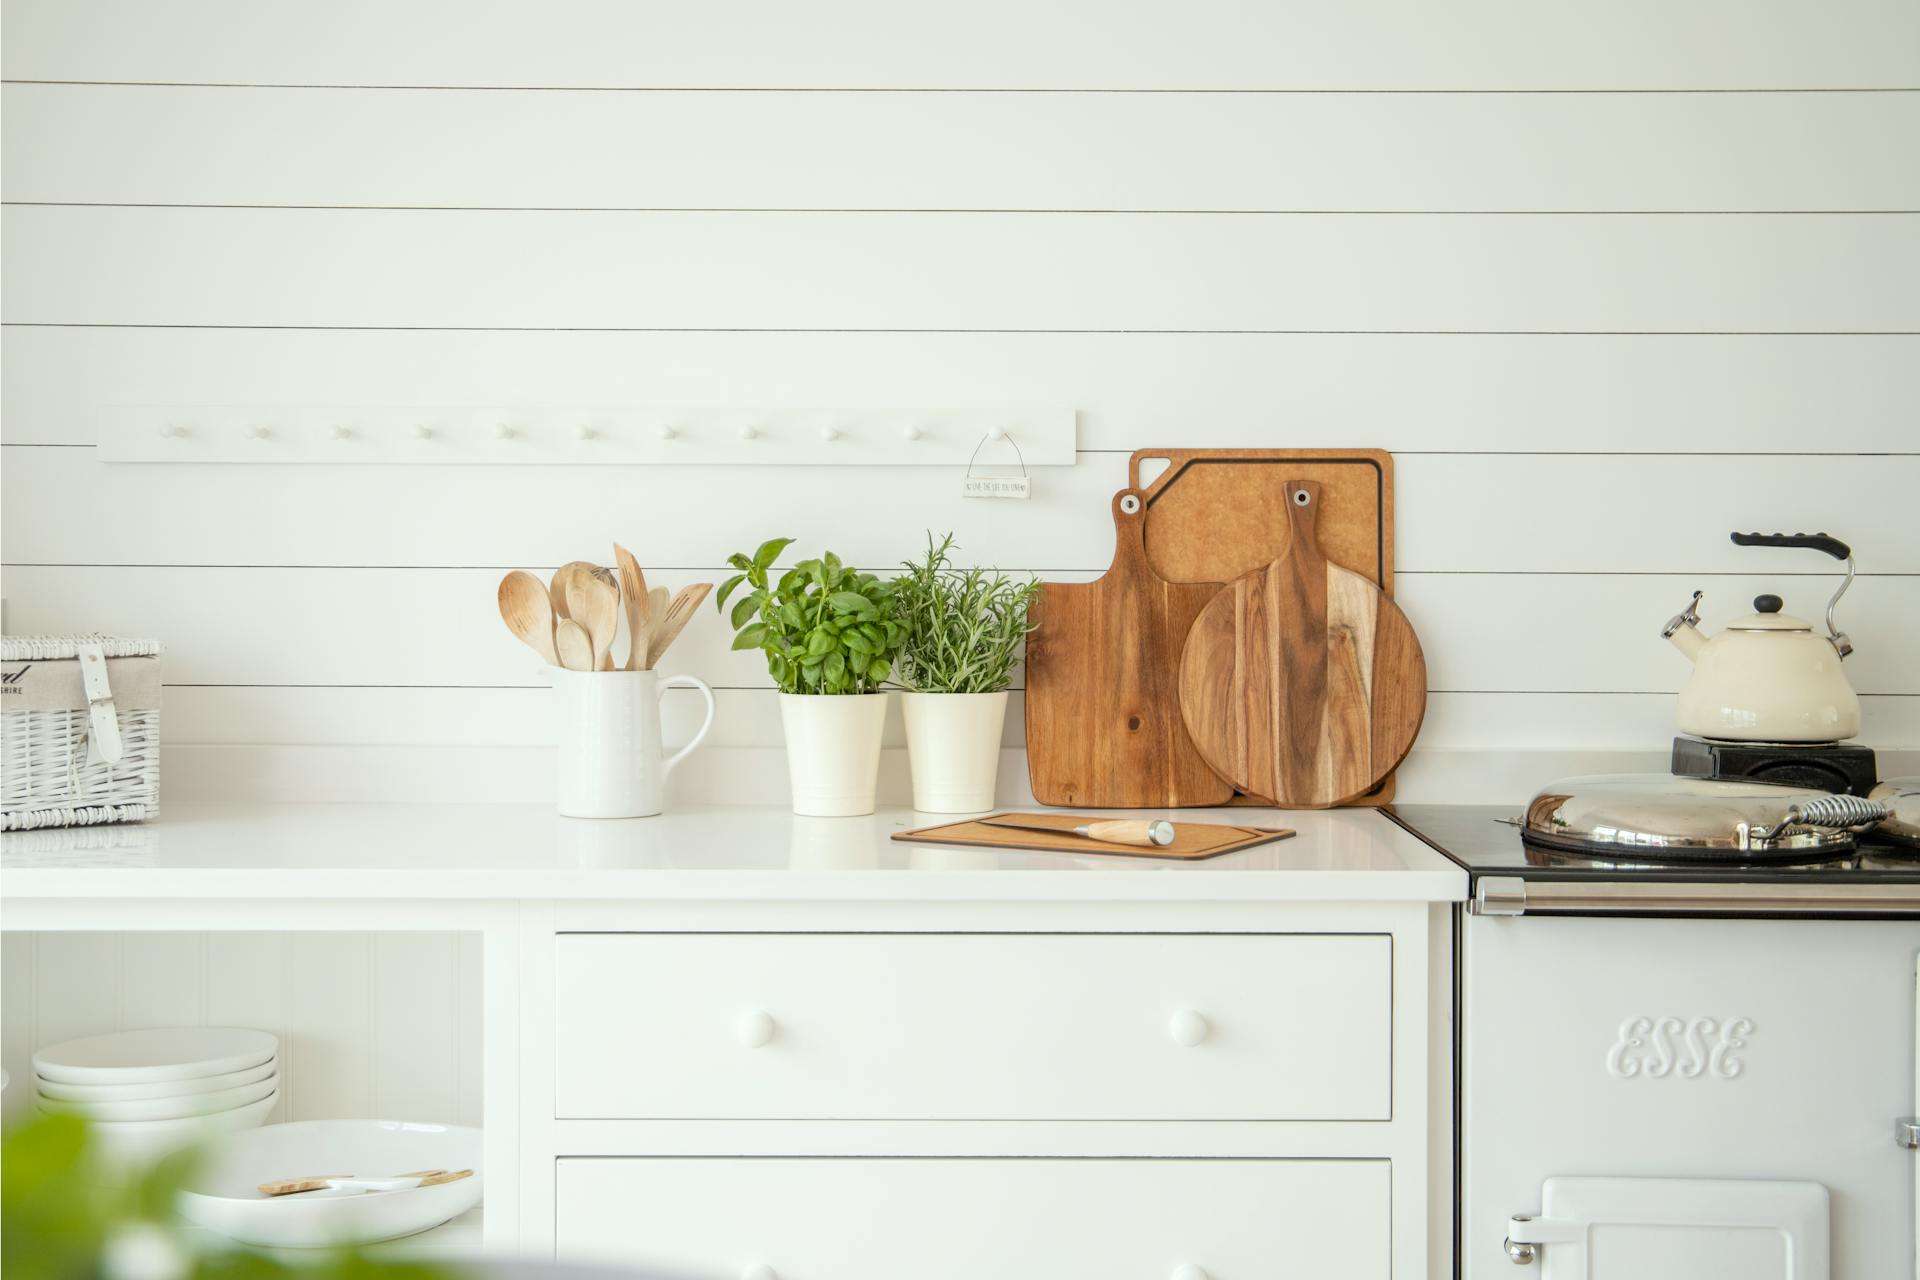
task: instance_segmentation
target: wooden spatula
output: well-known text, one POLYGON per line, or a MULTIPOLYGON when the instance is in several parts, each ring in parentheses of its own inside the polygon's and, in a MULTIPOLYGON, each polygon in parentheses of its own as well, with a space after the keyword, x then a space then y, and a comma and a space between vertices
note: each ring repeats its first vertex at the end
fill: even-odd
POLYGON ((1244 792, 1283 807, 1322 808, 1367 794, 1405 758, 1424 716, 1427 672, 1419 642, 1404 614, 1366 578, 1325 559, 1315 538, 1320 485, 1296 479, 1285 486, 1292 536, 1284 554, 1265 567, 1230 584, 1205 606, 1189 631, 1179 670, 1179 700, 1186 728, 1210 768, 1244 792))

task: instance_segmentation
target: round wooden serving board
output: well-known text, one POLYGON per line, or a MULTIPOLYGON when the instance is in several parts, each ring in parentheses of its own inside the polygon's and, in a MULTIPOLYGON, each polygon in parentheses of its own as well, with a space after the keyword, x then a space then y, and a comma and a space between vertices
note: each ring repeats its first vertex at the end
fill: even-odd
POLYGON ((1297 479, 1285 486, 1292 536, 1282 557, 1224 587, 1203 609, 1187 634, 1177 686, 1184 723, 1196 749, 1212 770, 1243 791, 1284 807, 1315 808, 1333 806, 1369 792, 1406 757, 1424 716, 1427 674, 1419 643, 1405 615, 1367 579, 1323 558, 1315 529, 1321 486, 1297 479))

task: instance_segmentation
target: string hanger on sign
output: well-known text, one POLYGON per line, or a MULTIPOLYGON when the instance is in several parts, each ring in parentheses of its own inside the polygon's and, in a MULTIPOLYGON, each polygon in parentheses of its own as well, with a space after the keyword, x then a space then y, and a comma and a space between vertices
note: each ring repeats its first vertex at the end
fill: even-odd
POLYGON ((999 428, 992 428, 985 433, 970 456, 962 485, 963 497, 998 499, 1028 499, 1031 495, 1031 480, 1021 450, 1011 434, 999 428), (1011 446, 1021 470, 1020 476, 976 476, 973 471, 980 452, 990 443, 996 443, 1003 440, 1011 446))

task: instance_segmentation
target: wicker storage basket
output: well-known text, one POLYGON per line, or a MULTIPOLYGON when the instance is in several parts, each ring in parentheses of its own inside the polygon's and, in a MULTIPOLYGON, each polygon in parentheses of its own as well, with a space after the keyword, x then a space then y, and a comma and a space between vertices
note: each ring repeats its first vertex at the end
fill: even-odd
POLYGON ((143 820, 158 812, 160 678, 158 641, 92 636, 0 638, 0 827, 9 830, 143 820))

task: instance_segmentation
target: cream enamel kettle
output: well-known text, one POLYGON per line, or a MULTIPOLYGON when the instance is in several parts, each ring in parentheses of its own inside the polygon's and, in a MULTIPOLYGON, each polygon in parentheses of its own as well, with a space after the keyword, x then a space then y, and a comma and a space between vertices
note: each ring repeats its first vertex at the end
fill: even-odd
POLYGON ((1768 593, 1754 599, 1755 613, 1735 620, 1712 638, 1698 630, 1699 590, 1683 612, 1668 621, 1662 633, 1694 664, 1693 673, 1679 693, 1679 728, 1683 733, 1713 739, 1791 743, 1830 743, 1857 735, 1860 727, 1860 704, 1841 665, 1853 646, 1833 625, 1834 607, 1853 581, 1854 567, 1849 546, 1828 534, 1733 534, 1732 542, 1744 546, 1798 547, 1818 550, 1846 563, 1846 577, 1827 605, 1825 635, 1818 635, 1807 621, 1781 612, 1782 600, 1768 593))

